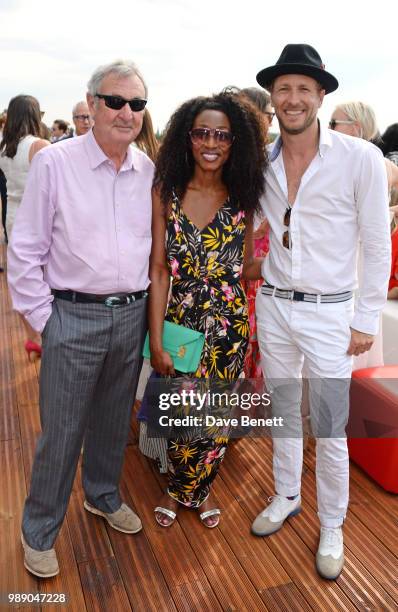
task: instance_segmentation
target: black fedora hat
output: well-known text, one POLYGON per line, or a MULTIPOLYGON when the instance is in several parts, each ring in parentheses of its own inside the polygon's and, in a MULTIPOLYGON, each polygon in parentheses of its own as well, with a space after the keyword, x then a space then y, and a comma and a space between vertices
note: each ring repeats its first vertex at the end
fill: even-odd
POLYGON ((260 71, 256 77, 258 83, 263 87, 267 89, 276 77, 287 74, 302 74, 313 78, 320 83, 328 94, 338 88, 338 81, 334 76, 325 70, 325 67, 317 51, 311 46, 307 44, 287 44, 283 50, 276 64, 260 71))

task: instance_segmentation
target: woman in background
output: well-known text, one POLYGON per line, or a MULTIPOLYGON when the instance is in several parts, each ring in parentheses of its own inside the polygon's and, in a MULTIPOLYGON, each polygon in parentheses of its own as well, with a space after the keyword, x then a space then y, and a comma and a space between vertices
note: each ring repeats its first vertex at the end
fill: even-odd
MULTIPOLYGON (((257 290, 263 282, 263 278, 257 281, 244 281, 243 284, 247 298, 250 329, 249 343, 245 358, 244 371, 245 377, 250 379, 263 378, 260 353, 258 346, 256 322, 255 313, 255 302, 257 290)), ((269 139, 268 135, 275 113, 274 113, 269 94, 263 89, 253 87, 238 90, 237 95, 251 103, 259 114, 261 123, 264 141, 267 145, 269 139)), ((254 257, 265 257, 269 250, 269 229, 268 222, 260 214, 256 214, 254 218, 253 236, 254 240, 254 257)))
MULTIPOLYGON (((2 139, 0 143, 0 168, 6 177, 7 185, 7 208, 6 227, 8 238, 10 238, 13 223, 24 192, 30 163, 34 155, 42 148, 49 145, 49 141, 41 139, 41 116, 39 102, 33 96, 25 95, 15 96, 10 102, 7 111, 7 118, 4 126, 2 139)), ((30 359, 34 359, 41 355, 41 336, 30 327, 25 318, 21 316, 27 335, 27 339, 25 343, 25 349, 30 359)))
MULTIPOLYGON (((354 101, 337 105, 333 113, 329 123, 329 127, 334 130, 351 136, 363 138, 364 140, 371 141, 378 135, 378 131, 375 114, 372 108, 368 105, 359 101, 354 101)), ((398 188, 398 167, 389 159, 385 159, 389 191, 393 187, 398 188)), ((383 150, 382 141, 379 146, 383 150)), ((380 138, 383 140, 384 135, 380 138)))
MULTIPOLYGON (((362 138, 365 140, 370 141, 377 137, 378 131, 375 114, 372 108, 368 105, 359 101, 354 101, 343 103, 336 106, 329 123, 329 128, 350 136, 362 138)), ((384 365, 381 319, 380 320, 380 326, 378 334, 376 335, 371 350, 354 357, 353 366, 353 370, 384 365)), ((394 187, 398 187, 398 167, 388 159, 385 160, 389 192, 394 187)), ((366 270, 363 270, 361 262, 361 252, 360 250, 358 264, 358 274, 366 274, 366 270)))
POLYGON ((396 225, 392 233, 392 263, 389 283, 388 294, 388 299, 398 299, 398 225, 396 225))
MULTIPOLYGON (((389 126, 381 136, 379 145, 386 159, 398 166, 398 123, 394 123, 389 126)), ((390 205, 390 210, 394 213, 395 217, 393 227, 395 230, 398 223, 398 185, 393 185, 391 190, 390 205)))
POLYGON ((146 107, 144 114, 142 128, 134 143, 139 149, 146 153, 149 158, 155 163, 157 155, 159 148, 159 144, 154 131, 153 126, 152 119, 148 109, 146 107))

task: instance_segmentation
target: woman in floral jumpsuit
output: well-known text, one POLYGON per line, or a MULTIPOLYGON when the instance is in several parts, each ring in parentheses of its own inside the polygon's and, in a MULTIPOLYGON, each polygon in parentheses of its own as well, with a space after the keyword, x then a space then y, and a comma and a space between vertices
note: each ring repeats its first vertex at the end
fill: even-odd
MULTIPOLYGON (((190 374, 190 380, 232 382, 241 375, 249 336, 247 304, 241 283, 242 267, 247 278, 259 278, 261 262, 252 256, 252 219, 263 190, 263 174, 266 163, 262 134, 256 113, 233 95, 219 94, 210 98, 197 98, 184 103, 171 118, 157 161, 153 199, 153 244, 150 267, 151 282, 149 312, 151 362, 155 371, 165 376, 175 375, 172 359, 162 346, 162 332, 165 310, 166 320, 204 333, 205 341, 197 371, 190 374), (169 300, 170 275, 172 280, 169 300)), ((227 432, 220 431, 218 436, 181 434, 168 440, 169 479, 168 489, 161 506, 156 508, 156 518, 160 525, 169 526, 174 521, 179 504, 200 510, 201 521, 208 527, 215 527, 219 520, 219 512, 209 498, 211 486, 225 453, 228 440, 227 432)))

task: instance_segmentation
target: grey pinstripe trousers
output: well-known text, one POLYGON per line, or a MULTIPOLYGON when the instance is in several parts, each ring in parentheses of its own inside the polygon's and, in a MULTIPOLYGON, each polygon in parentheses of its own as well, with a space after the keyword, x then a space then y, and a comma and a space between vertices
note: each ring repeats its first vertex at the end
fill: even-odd
POLYGON ((86 499, 92 505, 105 512, 112 513, 119 509, 121 502, 118 489, 130 419, 142 363, 141 353, 146 331, 146 299, 141 299, 131 304, 113 308, 100 304, 80 304, 54 298, 52 313, 43 331, 43 351, 40 375, 40 412, 42 432, 36 447, 29 495, 26 501, 23 516, 22 529, 26 542, 35 550, 46 550, 52 548, 66 513, 83 441, 84 445, 82 480, 86 499))

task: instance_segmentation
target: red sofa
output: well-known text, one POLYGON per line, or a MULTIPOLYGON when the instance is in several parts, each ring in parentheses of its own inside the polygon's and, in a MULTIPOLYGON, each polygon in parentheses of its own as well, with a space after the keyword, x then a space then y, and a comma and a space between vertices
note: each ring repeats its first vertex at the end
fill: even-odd
POLYGON ((398 365, 357 370, 353 372, 350 393, 350 416, 347 428, 348 446, 350 458, 361 467, 364 471, 386 490, 393 493, 398 493, 398 365))

